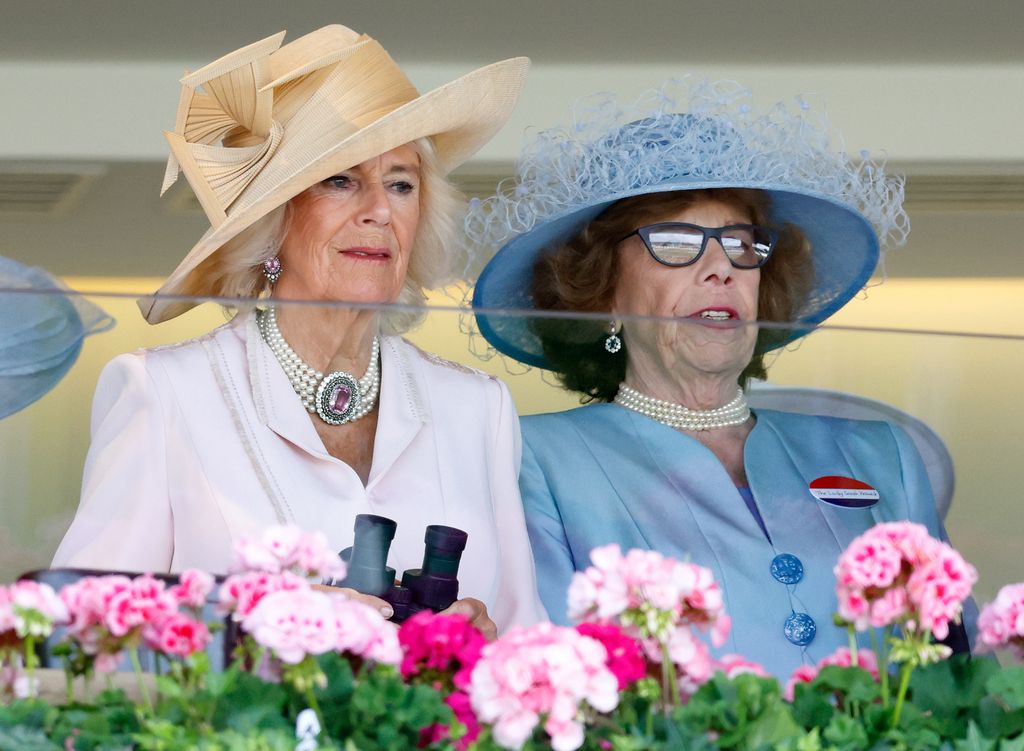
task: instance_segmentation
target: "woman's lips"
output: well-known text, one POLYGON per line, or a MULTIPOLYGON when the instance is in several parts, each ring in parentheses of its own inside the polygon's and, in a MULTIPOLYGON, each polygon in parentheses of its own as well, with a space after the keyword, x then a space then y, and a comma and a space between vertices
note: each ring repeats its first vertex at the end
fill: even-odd
POLYGON ((703 325, 715 328, 737 328, 742 322, 738 313, 735 309, 725 306, 716 306, 699 309, 685 317, 699 321, 703 325))
POLYGON ((391 256, 390 248, 383 247, 355 246, 339 251, 340 255, 360 260, 381 262, 389 260, 391 256))

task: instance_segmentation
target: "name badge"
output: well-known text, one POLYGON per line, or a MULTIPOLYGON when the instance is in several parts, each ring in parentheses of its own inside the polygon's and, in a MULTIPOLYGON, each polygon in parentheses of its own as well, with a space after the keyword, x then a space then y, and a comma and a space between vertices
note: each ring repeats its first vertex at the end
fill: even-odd
POLYGON ((823 476, 812 481, 809 486, 811 494, 819 500, 838 507, 847 508, 868 508, 878 503, 880 497, 878 491, 869 484, 853 478, 842 476, 823 476))

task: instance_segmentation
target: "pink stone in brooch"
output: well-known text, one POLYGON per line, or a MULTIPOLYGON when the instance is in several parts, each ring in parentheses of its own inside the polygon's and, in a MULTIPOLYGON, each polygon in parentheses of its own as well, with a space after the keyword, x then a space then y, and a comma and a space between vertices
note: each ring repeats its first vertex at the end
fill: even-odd
POLYGON ((358 390, 358 383, 352 375, 344 371, 336 371, 325 376, 318 387, 315 400, 317 414, 326 422, 333 425, 343 424, 353 419, 358 409, 361 395, 358 390))
POLYGON ((341 383, 334 388, 330 398, 330 405, 332 410, 338 413, 344 413, 350 403, 352 392, 351 388, 347 384, 341 383))

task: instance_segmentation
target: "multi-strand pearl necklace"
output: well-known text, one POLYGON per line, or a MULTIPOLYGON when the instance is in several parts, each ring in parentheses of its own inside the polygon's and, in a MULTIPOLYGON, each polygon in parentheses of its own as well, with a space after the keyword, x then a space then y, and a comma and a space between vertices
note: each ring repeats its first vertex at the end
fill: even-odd
POLYGON ((689 409, 683 405, 649 397, 622 383, 614 399, 615 403, 644 415, 673 428, 691 431, 702 431, 742 424, 750 417, 750 411, 742 389, 737 389, 737 396, 724 406, 705 411, 689 409))
POLYGON ((374 336, 368 369, 360 379, 345 371, 336 371, 325 375, 306 364, 285 340, 277 324, 275 308, 271 307, 257 312, 257 322, 263 338, 282 367, 296 393, 307 411, 317 415, 325 422, 332 425, 339 425, 355 421, 367 415, 376 405, 380 387, 379 339, 374 336))

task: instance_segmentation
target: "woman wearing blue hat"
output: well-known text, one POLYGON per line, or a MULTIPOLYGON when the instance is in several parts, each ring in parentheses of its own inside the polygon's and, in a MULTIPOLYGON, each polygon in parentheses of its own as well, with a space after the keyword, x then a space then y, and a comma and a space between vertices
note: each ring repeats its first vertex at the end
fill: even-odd
POLYGON ((743 388, 749 378, 765 375, 764 353, 809 332, 861 290, 878 264, 881 249, 903 243, 908 229, 902 183, 866 159, 858 165, 830 149, 827 129, 812 122, 804 104, 755 113, 748 92, 732 84, 699 84, 680 92, 665 87, 629 110, 607 96, 576 112, 572 129, 542 131, 521 157, 517 184, 472 209, 466 225, 476 241, 498 251, 479 278, 473 297, 480 331, 495 348, 525 363, 554 371, 565 386, 584 395, 581 409, 523 418, 523 460, 520 481, 542 597, 553 621, 566 621, 566 591, 573 573, 588 566, 590 549, 609 543, 658 551, 709 566, 722 586, 734 629, 722 652, 741 652, 784 679, 800 664, 817 661, 848 642, 846 630, 833 625, 835 560, 850 541, 877 522, 908 519, 925 524, 933 535, 944 535, 921 460, 907 435, 889 423, 837 419, 747 408, 743 388), (593 320, 487 314, 497 308, 588 312, 593 320))

